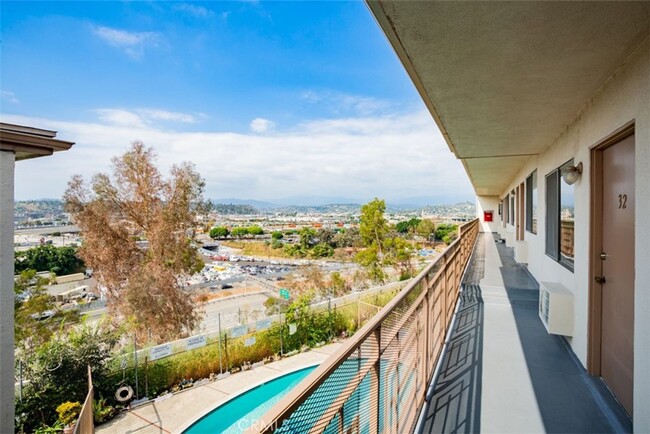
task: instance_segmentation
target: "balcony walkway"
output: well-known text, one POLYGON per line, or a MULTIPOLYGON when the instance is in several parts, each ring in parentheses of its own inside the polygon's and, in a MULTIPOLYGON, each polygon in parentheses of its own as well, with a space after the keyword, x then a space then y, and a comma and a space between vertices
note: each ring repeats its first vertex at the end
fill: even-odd
POLYGON ((526 433, 541 432, 586 433, 631 432, 631 424, 600 380, 588 375, 562 337, 548 334, 537 314, 538 284, 523 267, 514 261, 512 249, 494 241, 498 236, 491 234, 479 234, 471 262, 463 281, 460 308, 441 367, 439 377, 428 401, 422 432, 431 433, 471 432, 526 433))

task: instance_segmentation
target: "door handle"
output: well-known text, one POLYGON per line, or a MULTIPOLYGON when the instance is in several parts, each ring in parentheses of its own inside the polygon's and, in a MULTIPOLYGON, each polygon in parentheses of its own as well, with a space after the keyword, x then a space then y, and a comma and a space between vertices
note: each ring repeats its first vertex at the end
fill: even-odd
POLYGON ((600 284, 602 284, 606 283, 606 279, 605 276, 596 276, 595 279, 596 282, 600 284))

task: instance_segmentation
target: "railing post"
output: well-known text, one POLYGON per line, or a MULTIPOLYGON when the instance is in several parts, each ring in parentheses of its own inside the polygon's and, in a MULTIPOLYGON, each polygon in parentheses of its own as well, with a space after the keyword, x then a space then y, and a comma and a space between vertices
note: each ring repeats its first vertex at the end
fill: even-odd
POLYGON ((379 402, 381 374, 381 326, 374 330, 373 336, 376 358, 371 371, 371 375, 370 406, 369 404, 370 412, 370 433, 379 433, 379 421, 380 407, 381 403, 379 402))
POLYGON ((423 307, 425 310, 425 317, 424 326, 425 330, 424 341, 424 350, 425 354, 424 361, 424 380, 425 382, 424 393, 426 396, 426 386, 429 380, 430 362, 430 339, 431 335, 430 316, 430 300, 432 291, 429 285, 429 281, 428 276, 423 278, 423 283, 425 286, 426 295, 423 301, 423 307))
POLYGON ((443 258, 442 289, 442 316, 444 328, 443 330, 443 334, 446 338, 447 318, 447 297, 448 279, 448 275, 447 254, 445 254, 443 258))

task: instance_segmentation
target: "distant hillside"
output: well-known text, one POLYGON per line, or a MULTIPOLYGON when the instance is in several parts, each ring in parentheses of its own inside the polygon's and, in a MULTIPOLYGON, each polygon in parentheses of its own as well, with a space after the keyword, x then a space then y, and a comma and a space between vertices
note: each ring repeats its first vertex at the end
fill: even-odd
POLYGON ((296 205, 280 206, 271 210, 276 213, 286 214, 307 213, 326 213, 330 214, 339 213, 349 213, 360 212, 361 204, 349 203, 351 204, 332 204, 312 206, 298 206, 296 205))
POLYGON ((212 199, 212 202, 216 204, 242 205, 248 205, 257 209, 257 210, 268 209, 274 209, 282 205, 275 203, 251 199, 227 198, 221 198, 217 199, 212 199))
POLYGON ((218 203, 213 205, 213 210, 219 214, 236 215, 245 215, 258 214, 259 212, 256 208, 250 205, 238 204, 230 204, 218 203))
POLYGON ((475 204, 471 202, 462 202, 452 205, 438 205, 426 206, 420 209, 421 211, 427 214, 444 215, 454 215, 471 217, 475 215, 475 204))
MULTIPOLYGON (((309 213, 313 214, 324 213, 332 214, 339 213, 356 213, 360 212, 362 204, 353 202, 333 202, 322 204, 284 204, 254 200, 232 198, 230 199, 216 199, 212 201, 214 205, 214 211, 221 214, 240 215, 247 215, 265 213, 275 213, 286 214, 309 213)), ((61 218, 63 213, 63 204, 61 200, 53 199, 41 199, 43 200, 16 201, 15 210, 17 220, 42 218, 46 216, 50 218, 61 218)), ((412 205, 387 202, 387 212, 412 212, 441 215, 450 214, 458 214, 475 215, 475 206, 473 202, 466 201, 453 204, 412 205)))

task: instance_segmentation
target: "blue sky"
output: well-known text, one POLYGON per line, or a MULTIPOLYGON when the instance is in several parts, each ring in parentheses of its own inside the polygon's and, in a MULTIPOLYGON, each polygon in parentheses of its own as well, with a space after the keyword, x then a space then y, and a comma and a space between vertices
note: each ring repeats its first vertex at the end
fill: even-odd
POLYGON ((52 157, 17 163, 16 198, 60 197, 69 178, 77 172, 87 176, 110 169, 110 157, 124 151, 130 142, 138 139, 155 148, 162 168, 182 160, 192 160, 207 181, 207 196, 270 199, 313 196, 365 200, 377 196, 397 202, 405 198, 423 196, 468 199, 473 195, 461 165, 451 155, 408 77, 364 3, 360 2, 83 2, 2 2, 2 120, 57 130, 60 138, 77 142, 73 150, 52 157))

